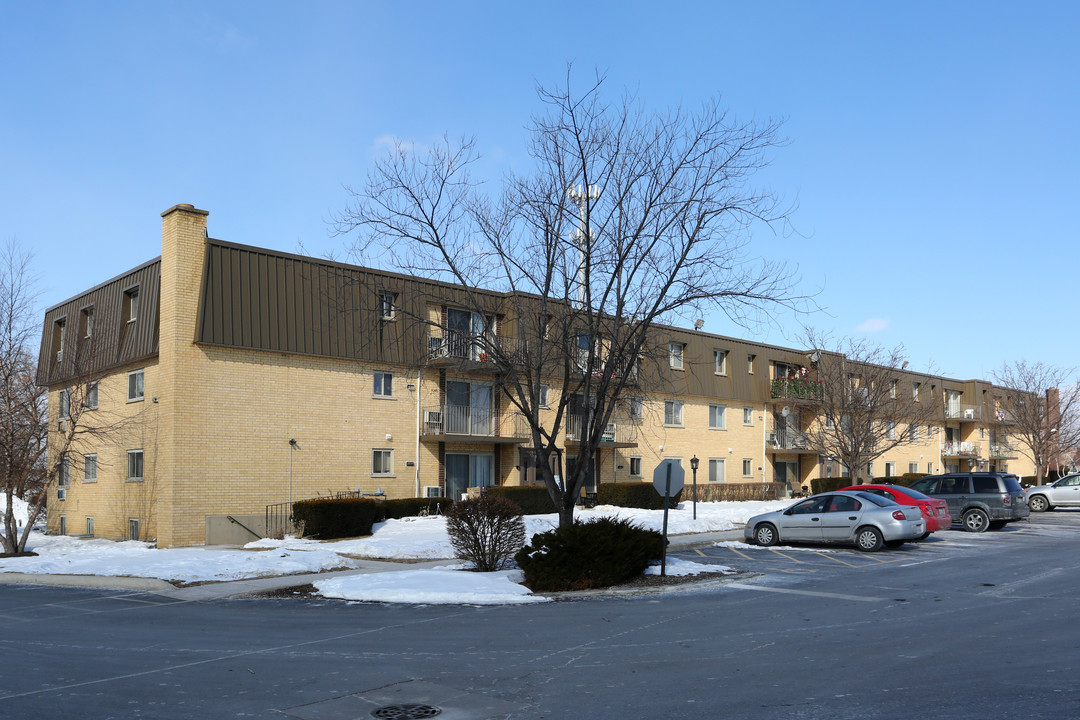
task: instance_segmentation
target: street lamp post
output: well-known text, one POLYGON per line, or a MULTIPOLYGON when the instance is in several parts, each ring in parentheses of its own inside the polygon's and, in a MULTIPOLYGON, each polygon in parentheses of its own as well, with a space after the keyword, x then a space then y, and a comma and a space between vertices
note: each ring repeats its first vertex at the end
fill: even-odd
POLYGON ((699 460, 695 454, 690 461, 692 471, 693 493, 693 519, 696 520, 697 487, 696 477, 699 464, 699 460))

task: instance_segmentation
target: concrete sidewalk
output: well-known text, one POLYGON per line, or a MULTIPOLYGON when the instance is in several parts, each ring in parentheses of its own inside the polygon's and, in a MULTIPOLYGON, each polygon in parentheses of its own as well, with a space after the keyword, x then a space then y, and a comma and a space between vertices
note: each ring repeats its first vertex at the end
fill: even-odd
MULTIPOLYGON (((180 601, 206 601, 274 591, 311 584, 319 580, 341 576, 390 572, 414 569, 427 569, 454 563, 455 559, 439 559, 420 562, 402 562, 378 560, 358 560, 360 567, 344 570, 294 575, 277 576, 218 582, 212 582, 180 587, 158 578, 18 573, 0 573, 0 584, 33 584, 125 590, 153 593, 180 601)), ((669 536, 669 552, 709 546, 717 542, 743 539, 742 529, 669 536)))

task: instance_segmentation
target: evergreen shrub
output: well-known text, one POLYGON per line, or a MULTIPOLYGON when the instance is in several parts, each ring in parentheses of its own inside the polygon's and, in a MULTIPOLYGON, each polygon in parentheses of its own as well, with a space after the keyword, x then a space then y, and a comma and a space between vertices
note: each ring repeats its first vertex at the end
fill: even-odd
POLYGON ((437 498, 407 498, 386 500, 379 503, 382 514, 378 521, 425 515, 433 515, 444 514, 454 504, 450 498, 442 497, 437 498))
POLYGON ((810 485, 811 494, 815 495, 820 493, 836 491, 841 488, 850 486, 854 484, 853 478, 847 477, 842 477, 840 478, 818 478, 811 480, 810 485))
MULTIPOLYGON (((598 485, 597 504, 655 510, 662 510, 664 506, 664 498, 651 483, 639 482, 632 483, 606 483, 598 485)), ((683 497, 687 496, 686 486, 682 490, 669 499, 669 508, 675 508, 683 497)))
POLYGON ((664 549, 664 539, 660 532, 643 529, 624 519, 601 518, 592 522, 576 523, 568 527, 534 535, 531 542, 516 554, 515 559, 525 576, 525 585, 536 592, 575 590, 609 587, 629 580, 642 574, 652 561, 661 559, 664 549))
POLYGON ((332 539, 365 535, 371 535, 373 524, 382 518, 381 502, 366 498, 328 499, 304 500, 293 504, 293 513, 296 524, 302 523, 305 535, 318 539, 332 539))
POLYGON ((505 498, 515 503, 524 515, 547 514, 558 512, 550 497, 546 486, 500 486, 487 488, 486 493, 488 495, 505 498))

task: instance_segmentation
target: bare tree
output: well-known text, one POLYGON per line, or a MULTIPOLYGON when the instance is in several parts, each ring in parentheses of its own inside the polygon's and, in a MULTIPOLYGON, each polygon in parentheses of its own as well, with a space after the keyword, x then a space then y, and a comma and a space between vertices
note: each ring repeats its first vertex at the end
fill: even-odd
POLYGON ((938 418, 940 410, 929 393, 915 394, 910 386, 901 387, 900 380, 908 363, 902 346, 888 349, 850 338, 834 341, 809 329, 805 334, 806 346, 813 349, 811 366, 802 378, 776 380, 782 397, 792 394, 795 398, 808 400, 816 409, 812 424, 805 430, 808 447, 826 457, 836 458, 847 468, 854 480, 861 483, 869 463, 892 449, 919 441, 918 428, 938 418))
POLYGON ((502 330, 494 334, 487 322, 461 332, 479 346, 497 375, 502 394, 527 422, 536 477, 545 483, 565 526, 573 522, 573 509, 606 429, 633 388, 656 388, 663 374, 648 359, 667 355, 667 345, 653 332, 656 324, 694 317, 705 308, 720 308, 739 323, 764 320, 779 306, 800 307, 805 299, 790 294, 793 278, 787 267, 749 258, 746 251, 751 225, 786 221, 787 211, 771 193, 751 187, 751 178, 781 141, 777 122, 750 123, 735 121, 714 99, 695 112, 647 113, 632 96, 612 105, 601 99, 601 77, 580 96, 571 90, 569 70, 565 88, 537 90, 546 112, 531 123, 532 172, 505 178, 499 197, 486 196, 471 171, 479 157, 473 140, 444 141, 423 153, 401 143, 376 165, 337 223, 340 233, 360 232, 352 252, 362 260, 377 250, 401 271, 451 282, 458 288, 457 302, 479 317, 501 316, 502 330), (577 461, 562 469, 557 445, 569 427, 578 440, 577 461), (541 397, 546 383, 552 383, 550 398, 541 397))
POLYGON ((1075 370, 1056 367, 1039 362, 1017 361, 1005 364, 994 373, 994 383, 1012 391, 1005 396, 1004 419, 1012 428, 1011 436, 1016 440, 1018 450, 1032 461, 1036 469, 1037 483, 1041 485, 1052 464, 1056 463, 1061 453, 1073 450, 1080 446, 1080 395, 1077 391, 1078 380, 1075 370))
POLYGON ((87 421, 97 406, 97 384, 93 372, 93 353, 86 352, 74 362, 80 369, 58 396, 58 430, 50 433, 48 390, 35 384, 36 358, 33 350, 39 338, 40 326, 37 322, 35 279, 31 270, 31 254, 24 252, 13 239, 0 249, 0 478, 5 500, 1 540, 5 553, 23 552, 32 527, 45 508, 48 492, 57 483, 68 482, 73 463, 80 455, 77 451, 80 440, 87 435, 106 436, 118 429, 121 423, 99 415, 92 424, 87 421), (28 520, 20 533, 14 514, 14 500, 17 496, 28 503, 28 520))

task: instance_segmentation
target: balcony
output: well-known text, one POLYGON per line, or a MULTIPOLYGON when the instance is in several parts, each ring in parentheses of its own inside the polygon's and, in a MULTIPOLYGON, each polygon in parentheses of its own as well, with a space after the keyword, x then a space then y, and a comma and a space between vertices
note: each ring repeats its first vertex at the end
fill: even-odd
POLYGON ((776 453, 801 454, 813 454, 817 453, 810 448, 810 440, 807 434, 791 430, 768 433, 768 451, 776 453))
POLYGON ((942 457, 951 458, 957 458, 978 459, 981 455, 981 446, 977 443, 970 441, 964 441, 960 442, 944 442, 941 446, 941 453, 942 457))
POLYGON ((1001 444, 991 444, 990 446, 989 455, 990 459, 1017 459, 1016 450, 1009 445, 1001 444))
MULTIPOLYGON (((566 430, 566 440, 568 446, 578 445, 582 442, 586 424, 584 415, 571 413, 567 415, 566 430)), ((617 423, 608 423, 602 436, 600 448, 624 448, 637 447, 637 443, 628 441, 624 436, 621 441, 617 423)))
POLYGON ((982 421, 983 417, 982 407, 973 405, 951 404, 947 404, 945 408, 945 415, 946 419, 957 420, 961 422, 971 422, 982 421))
POLYGON ((819 402, 823 399, 824 393, 823 385, 819 381, 789 377, 787 378, 777 378, 771 382, 771 397, 778 400, 813 403, 819 402))
POLYGON ((489 442, 497 444, 511 444, 525 442, 530 436, 528 425, 523 415, 518 412, 495 413, 490 407, 454 405, 436 405, 423 408, 421 431, 422 440, 431 441, 462 442, 475 441, 489 442))
POLYGON ((428 357, 429 365, 435 367, 453 367, 461 369, 479 371, 493 371, 494 353, 498 352, 505 358, 515 359, 523 350, 522 342, 516 338, 492 337, 484 337, 453 331, 444 331, 439 334, 430 335, 428 341, 428 357))

